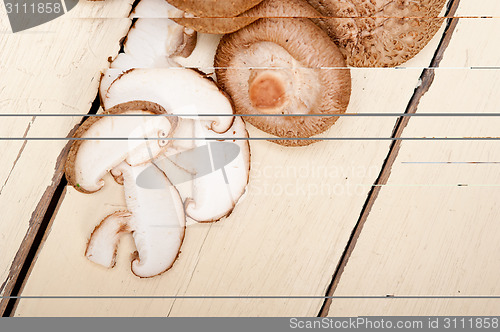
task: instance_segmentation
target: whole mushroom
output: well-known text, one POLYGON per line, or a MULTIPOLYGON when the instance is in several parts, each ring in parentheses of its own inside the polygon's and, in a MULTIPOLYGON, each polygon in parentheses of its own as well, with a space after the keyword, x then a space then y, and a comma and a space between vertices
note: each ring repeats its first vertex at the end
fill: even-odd
POLYGON ((325 32, 308 19, 282 19, 262 19, 234 33, 223 37, 216 52, 215 65, 218 82, 231 97, 235 105, 235 112, 247 116, 243 118, 258 128, 273 135, 288 139, 272 141, 284 145, 308 145, 316 140, 307 139, 328 129, 337 119, 336 115, 345 112, 349 103, 351 90, 351 81, 350 72, 341 53, 325 32))
POLYGON ((357 0, 305 0, 323 15, 326 30, 332 39, 336 42, 347 61, 348 65, 358 67, 390 67, 399 65, 409 60, 421 51, 433 37, 442 25, 444 18, 439 16, 447 0, 379 0, 375 1, 357 0))

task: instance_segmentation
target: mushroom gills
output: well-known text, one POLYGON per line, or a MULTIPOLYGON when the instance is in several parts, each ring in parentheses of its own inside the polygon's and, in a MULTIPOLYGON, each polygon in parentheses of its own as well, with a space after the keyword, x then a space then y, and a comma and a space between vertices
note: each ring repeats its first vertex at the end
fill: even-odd
POLYGON ((107 109, 119 104, 135 100, 142 100, 152 102, 163 106, 169 114, 174 114, 182 118, 195 119, 199 117, 213 130, 220 133, 227 131, 231 127, 233 120, 233 109, 231 103, 226 96, 215 83, 194 70, 182 68, 156 68, 152 69, 133 69, 121 75, 109 88, 103 100, 104 108, 107 109))
POLYGON ((132 272, 136 275, 143 278, 152 277, 167 271, 174 263, 178 256, 184 238, 186 222, 183 203, 176 188, 172 185, 164 173, 150 163, 137 166, 131 166, 126 163, 122 163, 116 169, 123 175, 125 196, 127 207, 131 214, 130 218, 132 227, 132 232, 138 255, 132 262, 132 272))

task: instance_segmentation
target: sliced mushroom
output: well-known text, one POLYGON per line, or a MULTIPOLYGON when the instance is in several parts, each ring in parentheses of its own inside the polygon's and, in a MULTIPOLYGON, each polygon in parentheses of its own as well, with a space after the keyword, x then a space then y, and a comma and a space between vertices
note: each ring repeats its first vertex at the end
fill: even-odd
POLYGON ((233 125, 226 133, 222 134, 215 133, 199 123, 194 125, 195 148, 172 154, 170 149, 154 160, 154 164, 165 172, 176 187, 189 183, 192 187, 182 186, 181 196, 185 202, 187 216, 198 222, 213 222, 229 215, 246 190, 249 175, 250 163, 250 152, 247 133, 244 122, 239 118, 235 118, 233 125))
POLYGON ((182 56, 186 57, 190 55, 196 45, 196 31, 186 28, 169 19, 163 18, 143 18, 136 21, 134 25, 128 33, 124 46, 125 53, 135 58, 142 59, 146 59, 151 58, 153 63, 174 56, 182 56))
POLYGON ((175 57, 174 60, 181 66, 188 68, 195 68, 200 71, 208 75, 214 75, 214 59, 217 47, 222 36, 218 35, 198 33, 198 37, 195 49, 193 51, 189 57, 175 57))
POLYGON ((150 116, 156 114, 164 114, 165 110, 161 106, 147 102, 132 102, 122 104, 108 110, 104 115, 121 115, 115 116, 91 117, 83 123, 74 136, 77 140, 72 144, 65 167, 65 172, 68 183, 81 192, 90 193, 100 190, 104 184, 103 176, 112 169, 125 160, 132 165, 137 165, 149 161, 166 149, 168 141, 159 140, 146 140, 145 138, 155 137, 160 138, 170 138, 177 124, 177 118, 169 116, 150 116))
POLYGON ((289 139, 272 141, 285 145, 308 145, 314 140, 290 140, 289 138, 307 138, 318 134, 329 128, 338 118, 333 115, 345 112, 349 103, 351 88, 350 70, 345 67, 345 60, 335 44, 331 40, 328 35, 308 19, 283 19, 262 19, 232 34, 226 36, 220 41, 215 60, 216 73, 219 83, 231 97, 235 105, 236 113, 250 115, 244 119, 262 130, 276 136, 289 139))
MULTIPOLYGON (((207 174, 200 173, 195 175, 193 182, 193 198, 186 201, 186 212, 189 217, 199 222, 213 222, 229 215, 233 210, 236 204, 245 192, 249 180, 250 162, 250 151, 247 133, 243 119, 236 117, 233 126, 224 134, 218 134, 200 125, 195 127, 195 137, 204 137, 218 140, 203 141, 197 140, 196 144, 198 148, 206 146, 209 152, 212 161, 211 172, 207 174)), ((173 162, 179 163, 178 159, 173 162)))
POLYGON ((121 75, 109 88, 103 100, 105 110, 119 104, 136 100, 145 100, 161 105, 171 114, 189 118, 200 118, 212 129, 217 132, 223 133, 231 127, 233 120, 233 107, 226 96, 213 81, 206 78, 201 74, 193 70, 181 68, 156 68, 154 69, 133 69, 121 75))
POLYGON ((133 167, 125 163, 123 163, 116 168, 123 174, 124 182, 125 196, 128 209, 131 213, 129 225, 133 235, 138 254, 138 258, 132 261, 132 272, 139 277, 152 277, 167 271, 173 264, 177 258, 184 238, 185 230, 185 216, 183 204, 178 192, 162 171, 155 167, 151 167, 150 163, 133 167))
POLYGON ((86 250, 86 257, 91 261, 108 268, 112 268, 115 264, 117 247, 121 233, 132 233, 137 251, 137 257, 132 262, 132 270, 135 275, 143 278, 152 277, 167 271, 173 264, 178 256, 185 235, 185 216, 183 204, 178 192, 168 180, 164 173, 149 163, 138 166, 131 166, 126 163, 122 163, 116 169, 123 175, 126 201, 129 212, 117 212, 105 218, 92 234, 86 250))
POLYGON ((325 19, 328 34, 338 44, 341 51, 346 58, 348 65, 359 67, 383 67, 396 66, 412 58, 429 42, 442 25, 444 18, 439 16, 447 0, 379 0, 375 1, 355 0, 348 1, 328 0, 306 0, 324 16, 329 18, 325 19))
POLYGON ((125 71, 135 68, 175 67, 179 66, 175 60, 176 58, 181 59, 189 57, 195 48, 197 43, 197 33, 193 29, 184 27, 175 23, 170 18, 183 16, 183 12, 170 5, 164 0, 141 0, 132 13, 130 18, 138 18, 130 30, 123 45, 124 49, 124 53, 120 53, 111 64, 110 68, 103 73, 100 84, 100 92, 101 98, 106 94, 107 90, 114 80, 125 71))
POLYGON ((131 212, 120 211, 112 214, 105 218, 94 230, 89 240, 85 254, 90 261, 108 268, 114 267, 116 263, 116 254, 121 234, 133 232, 130 226, 131 212))

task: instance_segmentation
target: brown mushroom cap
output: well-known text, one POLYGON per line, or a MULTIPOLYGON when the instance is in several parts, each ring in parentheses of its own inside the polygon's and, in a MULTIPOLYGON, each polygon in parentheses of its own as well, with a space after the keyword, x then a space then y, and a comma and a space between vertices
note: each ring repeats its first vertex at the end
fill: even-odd
POLYGON ((422 50, 432 38, 442 25, 444 18, 438 17, 447 0, 379 0, 375 1, 357 0, 306 0, 325 17, 326 30, 332 39, 336 42, 346 59, 348 65, 359 67, 387 67, 396 66, 409 60, 422 50))
POLYGON ((199 32, 217 34, 225 34, 234 32, 254 22, 260 18, 276 18, 291 17, 314 18, 321 17, 321 14, 308 4, 302 0, 264 0, 263 2, 234 18, 174 18, 173 20, 179 24, 199 32))
POLYGON ((176 23, 185 27, 190 28, 196 31, 201 33, 218 34, 222 34, 231 33, 236 31, 252 23, 258 19, 253 17, 247 17, 237 16, 239 17, 227 18, 202 18, 196 17, 192 18, 188 17, 180 18, 172 18, 176 23))
MULTIPOLYGON (((260 116, 244 117, 247 121, 262 130, 278 137, 291 138, 307 138, 325 131, 336 121, 337 117, 324 115, 344 113, 349 103, 351 88, 350 70, 345 67, 345 61, 339 50, 326 33, 309 20, 300 18, 283 18, 279 19, 261 19, 237 32, 224 36, 220 43, 215 59, 215 64, 218 81, 224 89, 233 99, 236 113, 260 116)), ((278 140, 281 145, 308 145, 312 140, 278 140)))
POLYGON ((167 2, 181 10, 199 17, 235 17, 260 3, 263 0, 189 0, 167 0, 167 2))

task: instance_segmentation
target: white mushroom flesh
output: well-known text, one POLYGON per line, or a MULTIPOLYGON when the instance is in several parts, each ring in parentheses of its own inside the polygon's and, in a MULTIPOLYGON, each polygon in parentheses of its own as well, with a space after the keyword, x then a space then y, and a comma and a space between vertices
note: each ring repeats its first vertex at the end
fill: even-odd
POLYGON ((196 38, 196 34, 192 31, 181 26, 169 19, 155 18, 144 18, 137 21, 128 34, 127 39, 124 45, 124 49, 125 53, 135 58, 141 59, 146 59, 150 58, 152 63, 156 63, 163 64, 163 59, 171 56, 179 52, 184 43, 187 38, 196 38))
POLYGON ((159 274, 169 269, 175 261, 178 255, 183 241, 185 230, 185 215, 182 201, 176 188, 172 185, 163 172, 150 163, 133 167, 124 162, 116 168, 123 174, 125 196, 127 207, 131 214, 130 218, 133 231, 133 237, 139 257, 132 262, 132 272, 139 277, 151 277, 159 274))
POLYGON ((131 214, 128 212, 117 212, 105 218, 95 229, 90 238, 85 255, 91 261, 108 268, 114 267, 115 263, 117 248, 121 234, 131 232, 130 221, 131 214))
POLYGON ((134 69, 123 74, 110 86, 103 100, 105 110, 122 103, 138 100, 153 102, 162 106, 171 114, 194 119, 198 119, 198 115, 203 115, 200 117, 214 132, 224 133, 231 127, 233 120, 233 110, 230 102, 214 83, 193 70, 182 68, 157 68, 153 69, 134 69))
POLYGON ((186 201, 186 212, 189 217, 199 222, 207 222, 216 221, 230 214, 245 191, 248 183, 250 160, 249 142, 245 140, 248 136, 243 119, 236 117, 233 125, 225 134, 218 134, 202 126, 195 126, 196 138, 209 138, 224 139, 222 149, 218 148, 221 142, 213 140, 208 141, 196 140, 195 142, 198 147, 207 146, 210 153, 211 169, 212 171, 207 174, 195 174, 193 181, 193 198, 186 201), (228 150, 226 144, 235 144, 237 153, 236 158, 231 161, 235 148, 230 147, 228 150))
POLYGON ((214 59, 218 45, 222 35, 208 34, 198 33, 196 46, 193 51, 189 57, 180 57, 176 56, 172 58, 180 65, 187 68, 196 68, 206 74, 214 74, 214 59))
POLYGON ((103 178, 105 174, 125 160, 132 165, 140 164, 148 161, 160 154, 168 142, 159 139, 167 137, 171 130, 171 124, 167 117, 159 116, 125 116, 130 115, 152 114, 144 111, 129 111, 120 116, 106 116, 96 122, 80 137, 82 141, 75 159, 75 183, 88 192, 98 191, 104 184, 103 178), (145 138, 158 138, 149 141, 145 138))

